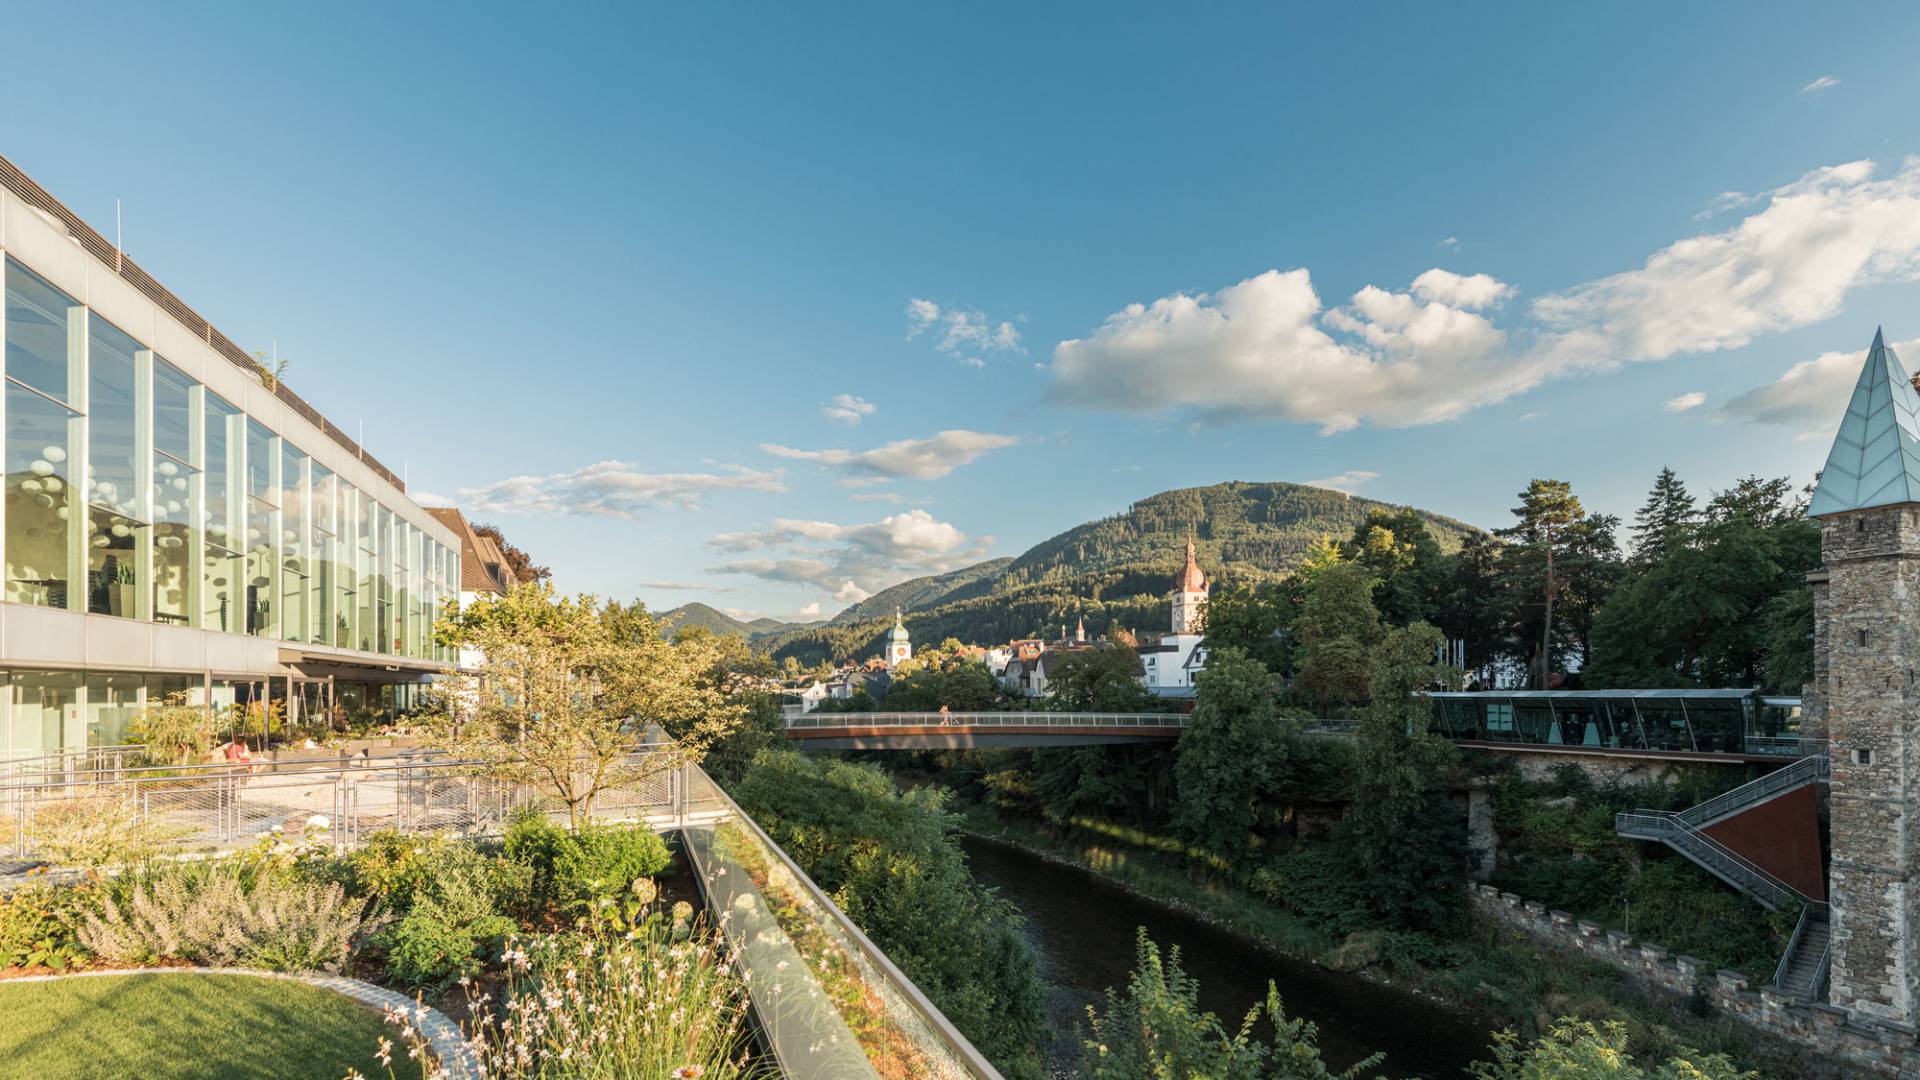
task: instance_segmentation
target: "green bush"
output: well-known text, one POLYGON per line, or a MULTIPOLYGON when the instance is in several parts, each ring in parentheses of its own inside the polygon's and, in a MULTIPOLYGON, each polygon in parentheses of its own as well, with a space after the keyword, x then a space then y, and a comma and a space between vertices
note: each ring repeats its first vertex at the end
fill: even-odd
POLYGON ((338 885, 314 884, 283 874, 258 875, 250 882, 235 866, 177 866, 139 876, 129 888, 110 890, 98 912, 88 912, 78 930, 79 941, 98 956, 111 961, 141 963, 170 958, 217 966, 235 964, 278 970, 340 970, 364 924, 360 903, 350 900, 338 885))
POLYGON ((1611 1022, 1601 1027, 1564 1018, 1555 1024, 1549 1035, 1531 1044, 1521 1044, 1510 1031, 1496 1034, 1495 1063, 1477 1063, 1471 1072, 1475 1080, 1758 1080, 1758 1073, 1740 1071, 1722 1054, 1702 1056, 1687 1051, 1651 1069, 1644 1069, 1631 1058, 1625 1026, 1611 1022))
POLYGON ((82 945, 77 934, 87 914, 95 910, 100 898, 97 890, 88 886, 61 886, 35 885, 0 894, 0 967, 47 967, 62 971, 91 957, 91 951, 82 945))
POLYGON ((390 920, 373 937, 373 945, 384 954, 387 975, 401 984, 421 987, 438 985, 479 970, 481 956, 495 949, 500 939, 519 928, 510 912, 528 888, 531 876, 520 863, 486 856, 470 844, 443 837, 405 837, 388 834, 354 855, 356 881, 373 906, 390 920))
POLYGON ((668 868, 672 857, 664 841, 648 827, 589 827, 570 834, 542 814, 522 814, 511 823, 505 838, 505 857, 527 868, 530 878, 527 894, 530 914, 578 911, 627 892, 637 879, 657 876, 668 868))

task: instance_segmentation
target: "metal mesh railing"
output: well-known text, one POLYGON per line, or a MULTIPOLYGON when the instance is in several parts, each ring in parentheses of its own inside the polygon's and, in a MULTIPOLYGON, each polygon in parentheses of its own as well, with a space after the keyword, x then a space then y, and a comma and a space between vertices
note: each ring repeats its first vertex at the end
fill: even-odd
MULTIPOLYGON (((565 803, 531 784, 503 779, 479 763, 423 757, 370 759, 363 763, 238 767, 223 764, 91 772, 74 781, 42 778, 0 785, 0 848, 23 860, 49 861, 60 838, 80 827, 139 829, 143 842, 174 851, 213 853, 251 845, 276 831, 303 831, 321 817, 335 843, 348 847, 375 830, 442 831, 475 835, 497 833, 515 810, 528 806, 559 817, 570 813, 565 803)), ((686 808, 687 787, 676 752, 653 750, 635 754, 624 764, 620 781, 597 794, 588 810, 593 820, 643 822, 661 826, 678 821, 686 808)))
POLYGON ((1824 755, 1800 759, 1789 765, 1699 803, 1679 813, 1681 819, 1696 827, 1703 827, 1732 813, 1808 784, 1823 781, 1828 777, 1828 760, 1824 755))
POLYGON ((1766 907, 1776 910, 1811 899, 1769 871, 1722 844, 1672 812, 1643 810, 1621 813, 1616 816, 1616 830, 1620 835, 1665 842, 1716 876, 1752 896, 1766 907))
POLYGON ((934 727, 947 726, 1013 728, 1185 728, 1188 723, 1187 715, 1174 713, 1021 712, 1010 711, 986 711, 982 712, 876 712, 814 713, 786 718, 786 726, 793 730, 859 727, 934 727))

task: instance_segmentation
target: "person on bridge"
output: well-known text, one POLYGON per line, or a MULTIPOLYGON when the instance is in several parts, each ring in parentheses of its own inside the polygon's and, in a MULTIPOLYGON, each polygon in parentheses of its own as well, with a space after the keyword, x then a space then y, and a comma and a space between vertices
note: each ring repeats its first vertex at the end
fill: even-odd
POLYGON ((952 726, 955 722, 952 717, 948 705, 942 704, 939 710, 939 714, 941 718, 941 726, 952 726))

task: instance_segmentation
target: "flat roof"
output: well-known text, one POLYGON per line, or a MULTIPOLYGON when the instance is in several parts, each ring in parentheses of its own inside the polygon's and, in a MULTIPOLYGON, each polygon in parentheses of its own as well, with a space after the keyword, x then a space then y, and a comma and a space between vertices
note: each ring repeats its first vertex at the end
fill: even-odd
MULTIPOLYGON (((57 218, 84 250, 115 271, 123 279, 236 366, 256 376, 263 370, 261 364, 175 295, 4 156, 0 154, 0 185, 33 207, 57 218)), ((404 494, 405 483, 277 378, 272 385, 272 394, 338 444, 352 452, 357 459, 404 494)))
POLYGON ((1677 688, 1673 689, 1633 689, 1553 691, 1515 690, 1464 691, 1456 692, 1430 692, 1428 696, 1436 698, 1491 698, 1566 699, 1591 698, 1622 699, 1711 699, 1716 700, 1739 699, 1760 695, 1758 689, 1724 688, 1718 689, 1677 688))

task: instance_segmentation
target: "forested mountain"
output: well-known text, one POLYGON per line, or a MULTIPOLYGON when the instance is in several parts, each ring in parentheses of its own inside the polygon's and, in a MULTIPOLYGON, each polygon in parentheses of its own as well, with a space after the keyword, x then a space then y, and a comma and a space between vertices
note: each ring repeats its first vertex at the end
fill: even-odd
POLYGON ((747 640, 772 634, 818 627, 821 623, 793 624, 769 618, 758 618, 745 623, 703 603, 693 602, 656 614, 656 619, 670 632, 684 626, 701 626, 717 634, 735 634, 747 640))
MULTIPOLYGON (((997 559, 945 575, 907 581, 841 613, 828 626, 767 635, 755 643, 780 658, 791 655, 808 664, 876 653, 898 603, 916 642, 930 644, 951 636, 972 644, 992 644, 1031 634, 1055 635, 1081 617, 1093 635, 1120 628, 1151 633, 1161 632, 1169 620, 1167 586, 1182 562, 1189 526, 1193 529, 1200 564, 1216 582, 1278 577, 1298 565, 1313 542, 1326 537, 1345 538, 1374 511, 1398 511, 1393 505, 1300 484, 1231 482, 1166 492, 1136 502, 1123 513, 1075 527, 1037 545, 1013 560, 997 559)), ((1416 510, 1441 548, 1451 551, 1477 530, 1457 520, 1416 510)))
POLYGON ((850 606, 830 620, 830 625, 848 625, 881 618, 891 619, 896 609, 903 611, 916 611, 934 606, 966 587, 994 579, 1014 560, 1010 557, 1000 557, 944 574, 918 577, 888 588, 859 603, 850 606))

